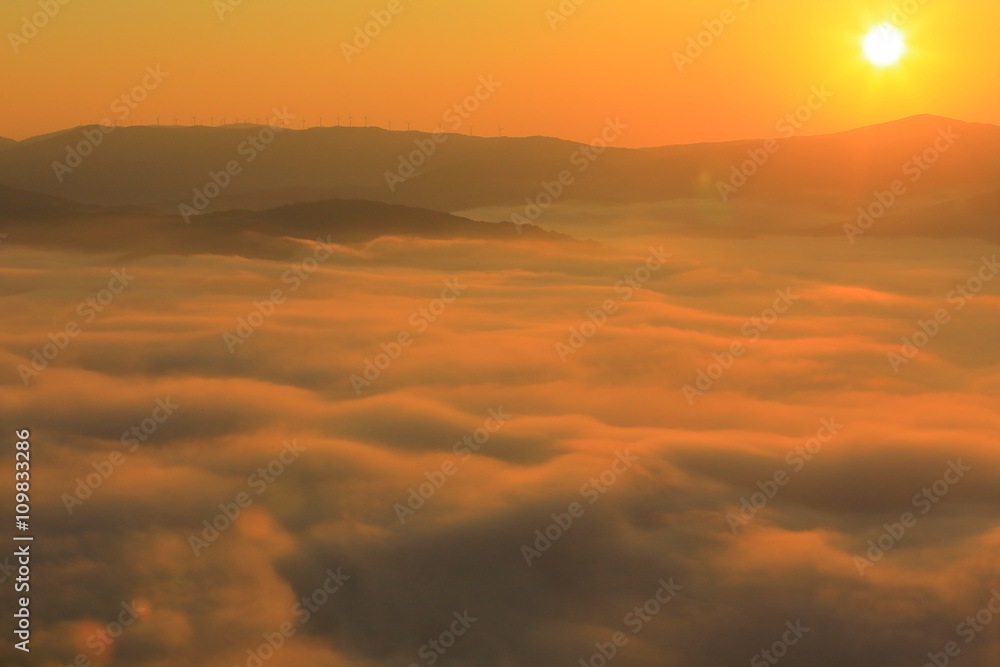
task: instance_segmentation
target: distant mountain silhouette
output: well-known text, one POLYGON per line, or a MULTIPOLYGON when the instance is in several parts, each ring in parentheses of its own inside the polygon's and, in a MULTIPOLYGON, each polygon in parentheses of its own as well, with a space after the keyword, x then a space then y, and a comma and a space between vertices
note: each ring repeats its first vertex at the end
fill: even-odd
POLYGON ((631 204, 696 199, 722 204, 719 183, 740 182, 739 167, 755 174, 728 196, 729 202, 754 201, 806 202, 849 213, 904 176, 905 164, 932 147, 940 133, 952 129, 958 136, 954 146, 908 190, 922 198, 941 199, 978 196, 993 190, 1000 174, 1000 128, 925 115, 837 134, 777 139, 778 150, 759 168, 747 161, 762 154, 763 140, 636 149, 610 148, 590 162, 581 144, 550 138, 483 138, 451 134, 440 144, 428 133, 340 127, 286 130, 261 151, 239 151, 242 144, 261 130, 260 126, 117 128, 60 183, 53 172, 53 162, 65 162, 69 143, 83 141, 84 131, 99 132, 93 128, 80 128, 16 143, 0 153, 0 184, 92 204, 149 206, 163 212, 177 212, 179 204, 192 204, 196 190, 210 184, 210 172, 222 172, 231 160, 243 171, 209 203, 208 211, 231 208, 262 209, 306 201, 358 199, 452 211, 491 206, 509 207, 511 213, 524 210, 526 198, 535 198, 565 170, 573 177, 560 200, 564 202, 631 204), (391 189, 385 179, 411 153, 420 164, 411 178, 391 189))
POLYGON ((14 140, 3 137, 0 137, 0 151, 2 151, 12 147, 18 143, 14 140))
POLYGON ((192 224, 219 232, 241 232, 248 231, 275 237, 294 235, 299 238, 313 238, 318 235, 331 234, 336 241, 342 243, 365 242, 381 236, 409 236, 431 239, 473 238, 480 239, 509 239, 519 237, 553 240, 569 238, 558 234, 544 231, 533 225, 524 225, 519 235, 515 224, 508 222, 486 223, 432 210, 360 200, 334 200, 318 202, 301 203, 260 211, 228 211, 209 214, 192 219, 192 224))
POLYGON ((436 211, 364 201, 336 200, 292 205, 264 211, 225 211, 193 217, 189 225, 180 215, 160 215, 150 211, 131 207, 104 207, 78 204, 47 195, 40 195, 0 186, 0 220, 10 235, 4 243, 56 247, 97 252, 123 252, 132 255, 170 254, 215 254, 282 259, 295 257, 302 253, 301 241, 314 241, 319 238, 341 244, 362 243, 386 236, 432 239, 451 239, 524 240, 528 242, 566 242, 574 239, 529 225, 522 226, 520 234, 513 223, 479 222, 436 211))
MULTIPOLYGON (((900 212, 893 211, 870 227, 866 234, 873 236, 914 236, 936 238, 970 237, 1000 243, 1000 190, 993 190, 980 195, 967 197, 959 196, 943 201, 925 202, 923 206, 911 206, 900 212)), ((843 227, 839 224, 829 231, 835 234, 843 227)))
POLYGON ((0 185, 0 220, 6 221, 29 220, 43 220, 78 215, 86 215, 92 212, 100 212, 102 208, 72 202, 55 196, 35 193, 0 185))

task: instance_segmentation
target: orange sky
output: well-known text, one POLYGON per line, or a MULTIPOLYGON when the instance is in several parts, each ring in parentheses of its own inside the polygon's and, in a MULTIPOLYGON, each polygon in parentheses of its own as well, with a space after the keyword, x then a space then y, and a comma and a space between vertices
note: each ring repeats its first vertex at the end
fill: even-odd
POLYGON ((796 0, 638 1, 587 0, 554 28, 549 24, 561 0, 513 0, 491 4, 454 0, 371 0, 331 3, 318 0, 143 0, 47 0, 59 9, 35 35, 20 41, 24 18, 40 11, 38 0, 5 0, 0 9, 6 45, 1 48, 0 79, 7 100, 0 116, 0 135, 18 139, 119 115, 112 111, 113 101, 142 82, 147 66, 159 65, 170 75, 130 112, 125 122, 150 124, 180 119, 184 123, 254 118, 282 106, 312 125, 368 116, 370 124, 433 130, 448 109, 476 90, 478 77, 491 74, 501 85, 464 123, 477 135, 525 135, 542 134, 589 142, 608 118, 618 116, 630 125, 620 145, 641 146, 775 136, 775 122, 808 100, 811 87, 825 85, 835 95, 801 127, 801 134, 827 133, 925 112, 972 121, 1000 123, 1000 94, 984 75, 998 60, 1000 45, 994 34, 1000 7, 984 0, 918 0, 811 2, 796 0), (902 20, 910 52, 898 66, 879 71, 861 58, 860 39, 872 25, 891 18, 893 6, 917 8, 902 20), (346 58, 341 44, 354 40, 355 30, 391 5, 399 10, 361 52, 346 58), (725 10, 732 12, 719 37, 703 35, 704 53, 679 72, 674 56, 725 10), (242 3, 220 13, 225 2, 242 3))

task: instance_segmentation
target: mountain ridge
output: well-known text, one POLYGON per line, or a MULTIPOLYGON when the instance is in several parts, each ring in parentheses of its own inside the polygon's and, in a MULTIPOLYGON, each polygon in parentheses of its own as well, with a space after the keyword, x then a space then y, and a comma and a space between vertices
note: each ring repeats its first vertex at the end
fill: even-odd
POLYGON ((268 209, 299 202, 338 199, 361 199, 442 211, 458 211, 494 206, 509 207, 505 219, 546 198, 546 184, 560 203, 626 204, 698 199, 729 206, 743 199, 820 202, 850 210, 893 182, 909 159, 934 145, 939 128, 958 128, 963 139, 913 187, 929 197, 974 196, 991 190, 1000 174, 1000 127, 923 115, 835 134, 642 148, 609 147, 603 151, 576 142, 546 137, 484 137, 364 128, 329 127, 279 131, 263 126, 207 127, 141 126, 118 128, 106 134, 93 128, 79 128, 81 143, 85 132, 102 144, 90 147, 74 169, 59 168, 69 153, 66 132, 16 144, 0 152, 0 182, 21 190, 54 195, 86 204, 146 206, 167 214, 195 201, 199 193, 214 191, 212 173, 224 182, 205 210, 268 209), (754 172, 732 193, 723 184, 742 182, 738 171, 754 172), (777 149, 760 159, 765 145, 777 149), (758 155, 757 167, 746 161, 758 155), (227 164, 235 172, 226 177, 227 164))
MULTIPOLYGON (((796 135, 803 137, 832 137, 860 132, 870 129, 897 126, 928 120, 940 121, 1000 130, 1000 124, 977 121, 969 121, 928 113, 922 113, 836 131, 817 134, 808 134, 796 135)), ((294 132, 307 132, 317 130, 375 131, 397 134, 430 135, 435 133, 421 130, 391 130, 375 125, 364 127, 360 126, 326 125, 327 126, 300 128, 290 127, 282 129, 294 132)), ((156 128, 160 130, 221 129, 240 129, 269 127, 259 123, 227 123, 223 125, 132 125, 116 128, 120 130, 130 128, 156 128)), ((763 141, 770 137, 763 136, 755 138, 745 138, 717 141, 699 141, 636 147, 620 147, 628 150, 653 150, 673 147, 749 143, 763 141)), ((501 140, 546 140, 584 145, 584 142, 546 135, 502 136, 498 137, 474 135, 450 132, 443 132, 448 135, 488 141, 501 140)), ((0 143, 28 143, 60 136, 76 130, 101 127, 97 124, 86 124, 30 136, 20 140, 0 136, 0 143)))

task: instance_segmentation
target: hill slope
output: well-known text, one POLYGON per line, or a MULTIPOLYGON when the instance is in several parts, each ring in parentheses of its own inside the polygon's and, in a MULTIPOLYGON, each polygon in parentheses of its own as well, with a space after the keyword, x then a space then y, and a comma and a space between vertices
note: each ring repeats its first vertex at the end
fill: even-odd
POLYGON ((6 244, 64 248, 96 252, 120 252, 136 255, 165 254, 216 254, 283 259, 301 254, 301 241, 312 242, 320 238, 329 243, 356 244, 387 236, 440 240, 450 239, 521 240, 528 242, 565 242, 573 239, 528 225, 518 231, 514 224, 479 222, 436 211, 364 201, 335 200, 292 205, 264 211, 226 211, 192 217, 189 225, 180 215, 159 215, 146 210, 124 207, 102 207, 79 204, 46 195, 38 195, 0 186, 0 218, 9 234, 6 244))
POLYGON ((719 184, 733 179, 738 164, 754 174, 728 200, 803 201, 850 211, 899 178, 912 179, 913 161, 932 154, 948 135, 953 144, 908 187, 925 198, 975 197, 991 191, 1000 176, 1000 127, 965 123, 931 116, 920 116, 839 134, 779 139, 772 154, 763 153, 763 140, 641 149, 610 148, 598 155, 590 147, 551 138, 482 138, 448 134, 439 144, 427 133, 339 127, 281 131, 265 146, 266 127, 128 127, 115 130, 72 172, 57 179, 52 163, 66 161, 69 138, 82 138, 85 128, 18 143, 0 154, 0 184, 93 204, 150 206, 168 213, 196 200, 196 192, 213 191, 212 173, 226 184, 209 203, 209 209, 245 208, 260 209, 300 202, 333 199, 360 199, 449 211, 491 206, 509 207, 511 213, 524 208, 526 198, 534 199, 564 171, 570 178, 559 201, 629 204, 691 199, 722 202, 719 184), (410 158, 421 164, 405 182, 387 183, 387 174, 399 171, 410 158), (765 154, 763 167, 746 161, 765 154), (229 164, 238 174, 220 176, 229 164))

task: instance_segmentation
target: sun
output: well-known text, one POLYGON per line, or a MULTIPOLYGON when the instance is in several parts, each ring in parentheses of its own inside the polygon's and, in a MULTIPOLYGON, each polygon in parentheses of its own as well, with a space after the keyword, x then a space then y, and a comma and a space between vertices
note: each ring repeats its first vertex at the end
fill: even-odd
POLYGON ((906 47, 903 33, 891 23, 886 22, 876 26, 864 37, 863 42, 864 53, 867 59, 873 64, 880 67, 886 67, 897 63, 906 52, 906 47))

